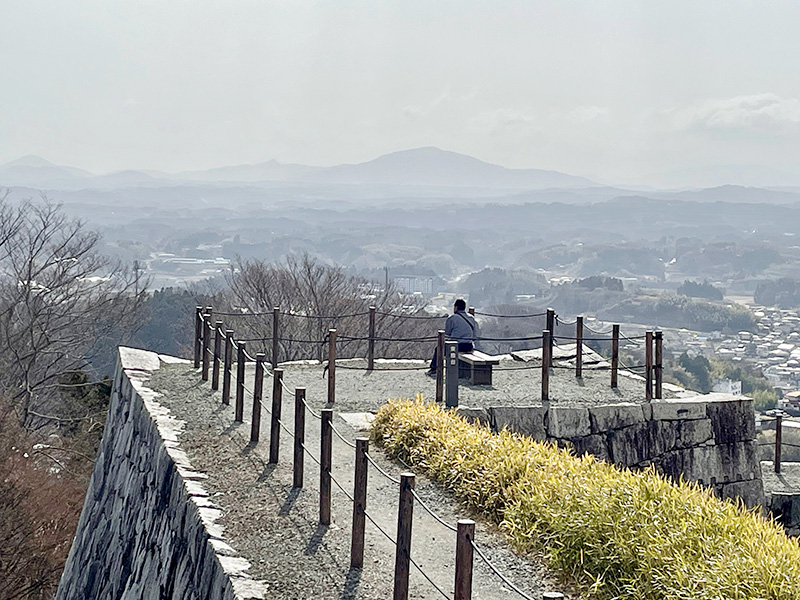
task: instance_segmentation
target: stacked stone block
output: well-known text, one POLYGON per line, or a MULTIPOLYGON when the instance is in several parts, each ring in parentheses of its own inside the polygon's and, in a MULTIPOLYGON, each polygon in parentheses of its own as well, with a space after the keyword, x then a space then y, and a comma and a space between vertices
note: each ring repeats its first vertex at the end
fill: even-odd
POLYGON ((485 409, 459 408, 460 412, 469 418, 488 424, 495 432, 506 428, 541 441, 553 441, 562 446, 571 446, 577 454, 587 453, 617 465, 637 469, 652 465, 675 480, 681 477, 711 487, 720 498, 740 498, 749 506, 761 505, 763 501, 763 488, 757 451, 753 404, 749 398, 706 399, 698 397, 676 401, 654 401, 648 404, 623 403, 611 405, 583 407, 564 406, 492 407, 485 409))
POLYGON ((233 600, 243 598, 263 598, 260 586, 241 571, 247 567, 220 538, 222 529, 213 522, 220 511, 213 507, 199 483, 204 475, 193 471, 177 440, 182 423, 170 417, 168 411, 155 402, 156 395, 142 385, 160 364, 158 354, 121 348, 121 360, 117 369, 103 437, 75 537, 55 600, 174 599, 233 600))

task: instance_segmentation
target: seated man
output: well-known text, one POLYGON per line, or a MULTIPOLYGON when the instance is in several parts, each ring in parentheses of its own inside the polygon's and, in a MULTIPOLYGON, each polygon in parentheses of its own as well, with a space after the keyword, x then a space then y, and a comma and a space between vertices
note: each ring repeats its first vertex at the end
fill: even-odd
MULTIPOLYGON (((477 335, 477 324, 473 316, 466 312, 466 302, 462 299, 457 299, 454 304, 453 311, 454 314, 448 317, 445 324, 445 336, 447 340, 458 341, 458 352, 471 352, 474 348, 474 342, 477 335)), ((437 354, 438 347, 434 352, 429 371, 425 374, 429 376, 435 377, 438 357, 437 354)))

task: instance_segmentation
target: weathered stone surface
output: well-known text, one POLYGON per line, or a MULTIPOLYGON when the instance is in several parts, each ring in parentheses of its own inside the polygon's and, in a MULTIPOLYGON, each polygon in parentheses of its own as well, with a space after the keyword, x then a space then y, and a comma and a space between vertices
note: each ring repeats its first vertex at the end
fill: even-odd
POLYGON ((151 398, 146 402, 136 389, 144 379, 142 369, 160 368, 157 354, 121 348, 120 364, 137 370, 128 373, 118 366, 103 438, 74 540, 56 596, 57 600, 79 600, 165 598, 202 598, 212 600, 233 600, 237 598, 263 598, 265 591, 262 584, 244 575, 245 563, 233 557, 230 547, 214 539, 227 557, 223 566, 214 548, 209 530, 222 531, 215 522, 221 512, 206 502, 202 508, 192 501, 187 486, 196 488, 197 497, 206 496, 197 480, 184 481, 170 451, 182 462, 181 470, 193 473, 183 452, 176 446, 179 424, 151 398), (167 432, 171 444, 169 452, 158 430, 167 432), (232 578, 236 579, 239 595, 234 594, 232 578), (134 373, 138 382, 135 386, 130 383, 134 373))
POLYGON ((590 454, 601 460, 608 460, 609 456, 606 436, 595 434, 570 440, 570 444, 577 456, 585 454, 590 454))
POLYGON ((665 474, 676 479, 682 475, 688 479, 702 482, 707 485, 716 486, 724 484, 744 481, 757 480, 759 488, 761 486, 760 469, 757 462, 755 445, 751 443, 732 444, 696 447, 669 452, 654 462, 665 474))
POLYGON ((707 413, 712 423, 715 441, 719 444, 725 444, 752 440, 756 437, 753 401, 747 397, 740 400, 714 402, 707 404, 707 413))
POLYGON ((551 407, 547 414, 547 433, 549 437, 562 439, 566 438, 569 439, 586 436, 591 433, 591 427, 588 408, 583 407, 551 407))
POLYGON ((545 440, 547 436, 545 425, 546 408, 539 406, 530 406, 528 407, 492 407, 488 409, 491 427, 493 431, 500 431, 505 427, 511 431, 527 435, 537 440, 545 440))
POLYGON ((459 406, 456 410, 457 414, 465 418, 472 423, 478 423, 482 425, 490 425, 490 419, 489 410, 482 408, 472 408, 464 406, 459 406))
POLYGON ((148 371, 153 371, 160 368, 160 361, 158 355, 151 352, 139 349, 124 347, 119 347, 119 357, 122 368, 126 369, 148 371))
POLYGON ((742 500, 746 506, 751 507, 760 506, 764 504, 764 495, 762 483, 760 479, 754 479, 747 481, 743 481, 724 484, 715 488, 716 495, 721 498, 735 500, 738 498, 742 500))
POLYGON ((645 418, 644 412, 641 404, 627 403, 622 403, 611 405, 589 407, 589 413, 592 433, 602 433, 614 429, 620 429, 635 424, 644 422, 645 418))
POLYGON ((677 426, 676 429, 677 434, 675 440, 668 449, 679 449, 702 445, 708 442, 714 438, 711 419, 699 419, 697 420, 675 421, 662 421, 661 424, 673 424, 677 426))
POLYGON ((800 527, 800 493, 792 492, 773 492, 770 497, 767 505, 771 513, 778 521, 782 525, 787 529, 800 527))
POLYGON ((706 418, 706 403, 698 401, 688 401, 660 400, 651 402, 652 414, 652 420, 675 420, 698 419, 706 418))

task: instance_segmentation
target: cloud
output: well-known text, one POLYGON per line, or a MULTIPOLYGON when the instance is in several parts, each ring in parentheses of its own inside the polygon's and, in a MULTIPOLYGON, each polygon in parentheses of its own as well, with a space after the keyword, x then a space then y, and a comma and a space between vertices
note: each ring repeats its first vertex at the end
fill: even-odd
POLYGON ((492 110, 484 111, 472 117, 472 124, 479 129, 484 130, 493 131, 499 128, 512 127, 527 127, 535 123, 537 119, 531 113, 527 111, 509 108, 500 108, 492 110))
POLYGON ((796 98, 783 98, 771 92, 746 96, 739 96, 727 99, 710 100, 683 109, 667 111, 674 127, 680 130, 722 131, 729 130, 746 130, 775 133, 794 132, 800 125, 800 101, 796 98))
POLYGON ((591 105, 587 106, 580 106, 571 111, 568 116, 572 120, 580 122, 585 122, 592 121, 600 117, 607 115, 609 111, 608 107, 591 105))

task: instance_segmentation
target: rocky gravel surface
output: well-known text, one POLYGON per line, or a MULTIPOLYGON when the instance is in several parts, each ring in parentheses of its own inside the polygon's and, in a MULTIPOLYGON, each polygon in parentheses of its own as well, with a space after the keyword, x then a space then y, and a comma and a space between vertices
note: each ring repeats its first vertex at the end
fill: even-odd
MULTIPOLYGON (((353 449, 334 435, 332 475, 342 488, 333 487, 332 524, 325 528, 318 523, 319 491, 319 470, 314 458, 319 454, 319 421, 307 412, 304 487, 292 489, 292 438, 282 429, 278 465, 267 464, 270 414, 263 407, 260 443, 249 443, 252 408, 251 395, 245 399, 245 423, 234 423, 234 408, 221 404, 221 396, 188 365, 164 365, 153 374, 147 386, 163 395, 157 400, 187 425, 179 440, 194 467, 209 475, 203 483, 215 505, 222 510, 225 541, 251 562, 250 575, 267 583, 270 598, 379 599, 392 597, 394 545, 388 538, 395 538, 399 487, 370 466, 367 511, 379 527, 367 522, 364 569, 349 568, 352 504, 345 493, 352 493, 353 449)), ((443 521, 454 526, 459 518, 476 518, 476 540, 491 562, 530 597, 539 599, 545 591, 562 591, 569 598, 580 598, 550 573, 539 556, 517 556, 496 528, 473 515, 427 478, 417 475, 415 488, 422 499, 443 521)), ((421 371, 366 372, 341 369, 336 373, 337 391, 334 425, 348 442, 366 433, 349 424, 360 422, 350 414, 374 411, 389 397, 413 397, 417 392, 433 398, 434 382, 421 371)), ((433 583, 412 567, 410 579, 411 599, 453 598, 455 534, 433 519, 417 502, 414 511, 412 556, 433 583)), ((526 383, 498 372, 493 390, 462 386, 463 402, 475 405, 532 403, 537 379, 529 369, 526 383)), ((308 405, 316 409, 324 405, 327 386, 320 366, 285 365, 286 388, 307 387, 308 405)), ((473 598, 489 600, 524 597, 512 592, 476 556, 473 598)), ((386 471, 396 478, 405 467, 386 458, 380 449, 372 447, 369 454, 386 471)), ((292 394, 284 392, 282 420, 291 431, 294 423, 292 394)), ((272 383, 268 376, 264 384, 265 397, 269 399, 272 383)), ((419 363, 393 363, 394 368, 419 367, 419 363)), ((248 370, 247 388, 252 391, 252 370, 248 370)), ((601 401, 602 392, 592 401, 601 401)))
MULTIPOLYGON (((376 369, 371 372, 366 371, 366 360, 354 359, 337 363, 335 404, 339 411, 376 411, 388 398, 414 398, 418 393, 430 400, 435 399, 435 379, 425 375, 426 363, 422 361, 376 361, 376 369)), ((584 368, 582 378, 576 380, 573 360, 557 360, 550 374, 550 400, 552 406, 589 406, 629 402, 642 403, 646 402, 644 381, 637 375, 620 370, 617 389, 610 388, 610 372, 605 364, 584 368)), ((541 405, 541 361, 536 359, 523 362, 509 358, 493 369, 493 386, 474 386, 462 379, 459 386, 459 404, 473 408, 495 406, 524 406, 541 405)), ((320 364, 289 364, 283 365, 285 383, 292 387, 305 387, 310 405, 321 407, 327 400, 327 379, 320 364)), ((669 398, 675 394, 665 388, 664 397, 669 398)))

